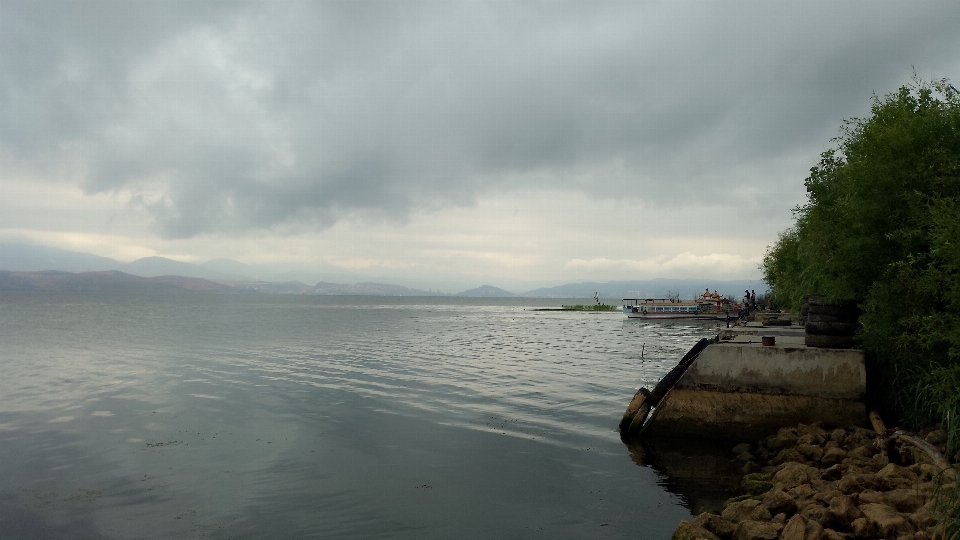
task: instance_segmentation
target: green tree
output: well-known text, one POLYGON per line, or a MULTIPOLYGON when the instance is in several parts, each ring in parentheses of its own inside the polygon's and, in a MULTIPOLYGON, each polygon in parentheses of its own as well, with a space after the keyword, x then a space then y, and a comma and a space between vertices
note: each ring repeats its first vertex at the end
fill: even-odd
POLYGON ((960 102, 957 91, 945 80, 926 82, 914 79, 914 83, 882 98, 875 96, 870 117, 847 121, 834 149, 824 153, 805 181, 808 202, 795 210, 796 223, 769 248, 763 263, 764 277, 780 305, 798 308, 804 294, 822 294, 832 299, 854 299, 862 308, 860 339, 874 368, 874 390, 881 390, 888 412, 913 427, 940 422, 949 430, 950 452, 960 449, 960 229, 960 102))

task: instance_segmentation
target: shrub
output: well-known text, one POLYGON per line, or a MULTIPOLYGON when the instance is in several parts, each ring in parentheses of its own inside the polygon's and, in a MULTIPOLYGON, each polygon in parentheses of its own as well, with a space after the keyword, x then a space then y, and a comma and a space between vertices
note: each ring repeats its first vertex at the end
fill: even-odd
POLYGON ((795 210, 796 221, 767 252, 763 264, 764 278, 781 307, 798 308, 803 294, 817 293, 832 299, 853 299, 862 307, 860 340, 868 356, 873 391, 879 390, 887 409, 882 412, 914 428, 939 422, 948 428, 950 449, 960 449, 960 430, 956 425, 960 407, 960 209, 960 103, 957 91, 945 80, 930 82, 916 81, 883 98, 875 97, 870 117, 847 121, 834 149, 825 152, 806 180, 808 202, 795 210))

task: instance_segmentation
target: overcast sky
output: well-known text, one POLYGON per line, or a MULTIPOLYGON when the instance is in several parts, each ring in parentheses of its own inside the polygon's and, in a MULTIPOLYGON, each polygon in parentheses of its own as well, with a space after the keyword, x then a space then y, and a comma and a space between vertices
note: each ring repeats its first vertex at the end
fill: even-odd
POLYGON ((803 179, 847 118, 868 115, 872 95, 890 93, 913 77, 960 79, 960 1, 585 2, 353 1, 313 2, 0 2, 0 242, 32 243, 130 260, 153 254, 196 263, 219 257, 310 270, 329 282, 374 280, 454 291, 487 283, 518 291, 569 282, 669 277, 755 278, 765 249, 792 220, 791 209, 804 201, 803 179))

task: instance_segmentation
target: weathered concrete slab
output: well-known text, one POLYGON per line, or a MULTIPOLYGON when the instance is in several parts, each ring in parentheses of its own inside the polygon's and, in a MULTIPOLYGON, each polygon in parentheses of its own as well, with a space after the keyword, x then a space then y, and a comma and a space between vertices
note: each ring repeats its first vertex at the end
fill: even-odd
POLYGON ((767 335, 787 337, 798 337, 802 340, 804 333, 804 328, 802 325, 786 326, 763 326, 759 323, 747 323, 746 325, 738 326, 720 331, 719 336, 720 341, 732 341, 748 340, 753 337, 767 335))
POLYGON ((759 335, 742 332, 725 341, 708 346, 661 401, 644 428, 643 436, 703 436, 742 440, 755 440, 783 426, 822 421, 827 428, 866 424, 866 378, 863 351, 850 349, 820 349, 804 347, 802 336, 777 336, 777 346, 761 346, 759 335))
POLYGON ((674 388, 714 390, 725 392, 747 392, 794 395, 805 395, 832 398, 862 399, 865 394, 865 372, 863 351, 851 349, 821 349, 802 346, 763 346, 757 343, 717 343, 706 348, 676 384, 674 388))

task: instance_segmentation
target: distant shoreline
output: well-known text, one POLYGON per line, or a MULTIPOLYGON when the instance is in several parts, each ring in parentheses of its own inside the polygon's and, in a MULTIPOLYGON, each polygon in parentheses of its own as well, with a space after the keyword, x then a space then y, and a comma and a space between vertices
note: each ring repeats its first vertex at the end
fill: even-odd
POLYGON ((251 279, 222 279, 214 277, 187 276, 177 273, 139 275, 117 270, 104 270, 81 272, 53 269, 40 270, 21 269, 17 270, 0 270, 0 291, 105 291, 112 290, 135 291, 248 292, 272 294, 318 295, 327 296, 373 296, 396 297, 400 296, 481 298, 549 298, 570 300, 593 299, 596 293, 607 302, 618 303, 621 298, 645 296, 637 292, 644 290, 659 294, 669 291, 682 297, 696 296, 708 285, 713 289, 732 294, 747 288, 760 288, 750 280, 660 279, 646 280, 572 283, 518 293, 487 285, 455 293, 446 293, 434 290, 424 290, 386 283, 364 282, 350 284, 321 281, 311 285, 297 280, 280 282, 251 279))

